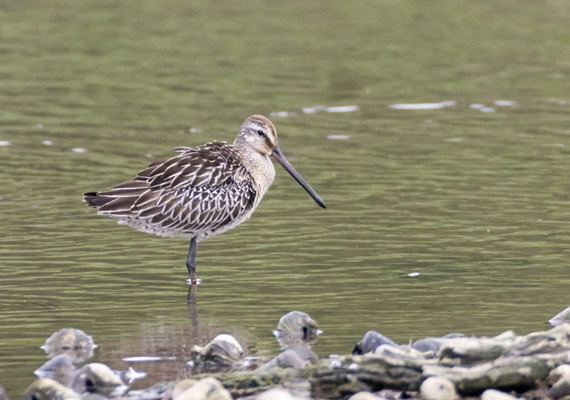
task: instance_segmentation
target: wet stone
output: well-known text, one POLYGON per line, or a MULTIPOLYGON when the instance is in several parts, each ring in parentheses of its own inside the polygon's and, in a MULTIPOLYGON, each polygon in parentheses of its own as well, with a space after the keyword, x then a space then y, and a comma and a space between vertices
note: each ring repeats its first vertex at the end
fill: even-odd
POLYGON ((518 398, 516 397, 501 391, 493 389, 488 389, 483 392, 481 396, 481 400, 515 400, 518 398))
POLYGON ((109 397, 117 397, 121 395, 126 391, 127 387, 113 371, 109 367, 104 364, 98 363, 92 363, 84 366, 76 372, 71 385, 74 390, 80 394, 87 393, 94 393, 109 397))
POLYGON ((424 400, 454 400, 458 398, 457 392, 454 384, 449 379, 441 377, 436 376, 427 378, 420 386, 420 391, 421 395, 424 400))
POLYGON ((380 333, 372 330, 366 333, 362 340, 357 343, 352 351, 352 354, 357 354, 359 355, 369 353, 373 353, 376 349, 382 345, 387 345, 396 347, 400 346, 387 337, 380 333))
POLYGON ((311 345, 315 343, 318 337, 322 332, 318 327, 317 323, 306 313, 299 311, 292 311, 281 317, 277 327, 273 332, 281 346, 284 349, 301 344, 306 344, 311 345))
POLYGON ((221 371, 241 367, 243 362, 244 350, 237 340, 233 336, 226 334, 221 334, 216 337, 204 347, 194 346, 191 353, 192 360, 190 364, 195 367, 201 372, 221 371))
POLYGON ((80 363, 92 357, 95 349, 97 346, 91 337, 81 330, 73 328, 64 328, 51 335, 41 347, 48 355, 51 358, 64 353, 69 355, 72 359, 74 363, 80 363))
POLYGON ((40 378, 50 378, 66 386, 70 386, 76 369, 70 354, 64 353, 56 356, 37 369, 34 374, 40 378))
POLYGON ((41 378, 36 380, 29 385, 25 392, 24 399, 27 400, 81 400, 82 398, 80 394, 69 388, 64 386, 56 381, 48 378, 41 378))
POLYGON ((174 400, 233 400, 231 395, 228 390, 226 390, 218 380, 210 377, 198 381, 182 392, 181 394, 174 398, 174 400))

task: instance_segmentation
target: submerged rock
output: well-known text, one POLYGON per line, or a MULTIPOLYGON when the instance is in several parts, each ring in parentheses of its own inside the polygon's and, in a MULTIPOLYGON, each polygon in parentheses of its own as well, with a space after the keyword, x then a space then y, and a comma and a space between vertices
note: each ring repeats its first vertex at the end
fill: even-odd
POLYGON ((80 394, 50 378, 40 378, 29 385, 25 392, 24 399, 27 400, 81 400, 82 398, 80 394))
POLYGON ((104 364, 98 363, 92 363, 84 366, 75 373, 71 386, 75 391, 81 394, 86 393, 91 393, 98 394, 109 397, 116 397, 121 395, 126 391, 127 387, 121 380, 109 367, 104 364))
POLYGON ((273 332, 281 346, 284 349, 301 344, 311 344, 315 343, 318 337, 322 332, 318 327, 317 323, 306 313, 298 311, 292 311, 280 318, 277 328, 273 332))
POLYGON ((70 354, 64 353, 56 356, 44 364, 33 373, 40 378, 50 378, 66 386, 70 386, 76 369, 70 354))
POLYGON ((94 350, 97 346, 93 341, 92 337, 81 330, 73 328, 64 328, 51 335, 41 347, 48 355, 51 358, 64 353, 69 355, 72 359, 74 363, 81 363, 93 356, 94 350))

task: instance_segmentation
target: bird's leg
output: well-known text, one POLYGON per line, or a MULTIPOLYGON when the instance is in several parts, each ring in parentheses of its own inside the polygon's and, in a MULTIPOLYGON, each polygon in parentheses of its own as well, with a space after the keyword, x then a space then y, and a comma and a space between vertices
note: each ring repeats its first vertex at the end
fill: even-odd
POLYGON ((191 238, 186 264, 189 274, 189 278, 187 281, 189 285, 196 285, 200 283, 200 281, 196 275, 196 264, 195 260, 197 251, 198 243, 196 238, 191 238))

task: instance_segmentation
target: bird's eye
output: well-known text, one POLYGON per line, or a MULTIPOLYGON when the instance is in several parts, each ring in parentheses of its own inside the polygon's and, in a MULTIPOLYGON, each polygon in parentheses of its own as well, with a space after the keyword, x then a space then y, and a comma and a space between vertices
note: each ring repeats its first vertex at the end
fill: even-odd
POLYGON ((257 130, 257 133, 258 135, 263 137, 264 135, 265 137, 265 132, 262 130, 257 130))

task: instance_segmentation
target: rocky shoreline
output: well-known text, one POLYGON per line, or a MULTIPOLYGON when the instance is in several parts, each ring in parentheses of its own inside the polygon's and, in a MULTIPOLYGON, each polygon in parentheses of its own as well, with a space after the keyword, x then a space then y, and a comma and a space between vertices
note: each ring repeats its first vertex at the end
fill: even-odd
POLYGON ((145 374, 140 371, 112 371, 104 364, 94 363, 76 367, 91 357, 96 346, 90 336, 76 329, 62 329, 50 337, 42 348, 53 358, 35 372, 39 379, 30 384, 25 395, 26 400, 67 399, 194 400, 229 400, 244 399, 275 400, 330 399, 368 400, 389 399, 423 399, 428 400, 481 398, 485 400, 522 398, 531 399, 559 399, 570 395, 570 324, 562 321, 552 329, 519 336, 510 330, 494 337, 475 337, 453 334, 438 338, 427 338, 405 345, 398 345, 378 332, 370 331, 355 346, 352 354, 319 359, 310 348, 321 332, 316 323, 308 314, 295 311, 282 317, 274 332, 283 350, 278 356, 264 363, 246 361, 240 343, 230 335, 219 335, 206 346, 193 348, 190 366, 199 373, 184 381, 160 383, 144 390, 129 390, 129 384, 145 374))

